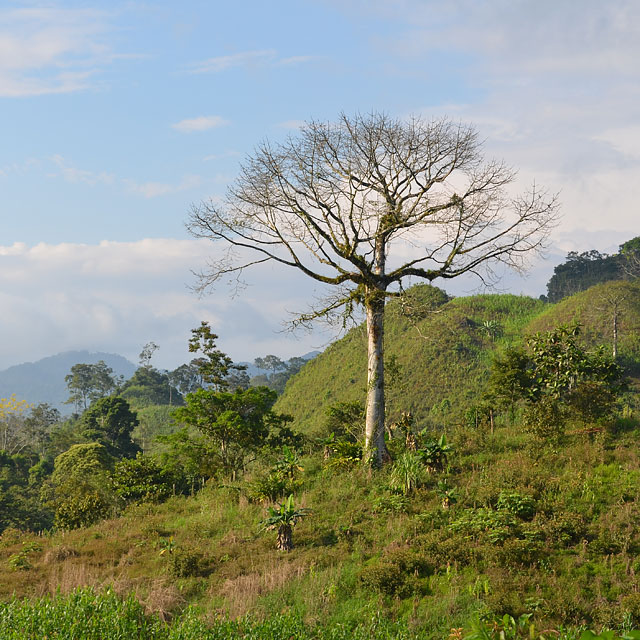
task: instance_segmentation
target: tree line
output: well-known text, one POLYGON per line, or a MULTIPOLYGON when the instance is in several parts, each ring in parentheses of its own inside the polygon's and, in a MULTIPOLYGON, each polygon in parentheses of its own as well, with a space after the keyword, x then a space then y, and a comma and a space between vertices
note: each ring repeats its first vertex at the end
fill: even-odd
POLYGON ((573 251, 568 253, 564 262, 554 268, 554 272, 547 284, 547 294, 540 297, 548 302, 555 303, 567 297, 598 284, 614 280, 632 279, 640 276, 640 235, 620 245, 618 253, 610 255, 594 250, 590 250, 580 253, 573 251))

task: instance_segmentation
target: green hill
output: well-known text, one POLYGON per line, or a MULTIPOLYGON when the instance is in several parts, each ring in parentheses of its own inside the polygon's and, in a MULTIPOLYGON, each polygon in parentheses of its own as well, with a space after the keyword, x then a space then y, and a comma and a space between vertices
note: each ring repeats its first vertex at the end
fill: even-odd
MULTIPOLYGON (((549 330, 562 324, 577 322, 583 325, 582 341, 590 348, 600 344, 612 349, 614 308, 618 316, 618 357, 631 375, 640 376, 640 282, 613 281, 595 286, 553 305, 529 297, 499 294, 470 296, 448 300, 442 291, 422 284, 412 290, 415 307, 424 311, 411 317, 392 301, 387 308, 385 331, 385 358, 395 359, 400 371, 399 380, 388 384, 387 409, 389 420, 395 420, 403 410, 412 412, 418 425, 442 428, 459 421, 467 409, 475 404, 487 379, 493 353, 509 345, 520 344, 526 335, 549 330)), ((321 433, 326 408, 337 402, 364 401, 366 389, 366 334, 364 326, 360 325, 334 343, 290 380, 276 407, 279 411, 293 415, 300 430, 310 434, 321 433)))
POLYGON ((617 348, 619 360, 635 378, 640 374, 640 290, 640 281, 614 281, 597 285, 563 300, 555 305, 549 305, 524 329, 529 333, 549 330, 561 324, 579 322, 583 327, 582 341, 589 346, 605 345, 609 349, 613 349, 614 320, 617 316, 617 348))
MULTIPOLYGON (((387 405, 389 419, 394 420, 404 411, 412 412, 418 424, 440 428, 450 422, 458 420, 478 399, 479 391, 487 378, 492 353, 505 345, 521 341, 524 328, 547 307, 544 302, 527 297, 510 295, 480 295, 449 300, 441 290, 425 285, 412 288, 411 315, 396 302, 388 303, 385 328, 385 358, 395 360, 399 368, 398 380, 389 379, 387 405)), ((307 433, 318 433, 322 427, 326 408, 335 402, 364 401, 366 387, 366 334, 363 325, 353 329, 305 366, 302 371, 291 379, 276 406, 278 411, 292 414, 299 429, 307 433)))

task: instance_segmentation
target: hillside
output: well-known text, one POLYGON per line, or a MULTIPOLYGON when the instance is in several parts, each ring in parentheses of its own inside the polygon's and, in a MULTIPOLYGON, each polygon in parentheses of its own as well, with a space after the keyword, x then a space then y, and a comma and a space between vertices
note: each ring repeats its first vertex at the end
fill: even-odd
POLYGON ((42 403, 48 403, 55 407, 63 413, 70 413, 70 406, 63 403, 70 396, 64 379, 69 372, 72 366, 78 363, 94 364, 101 360, 111 367, 116 375, 122 375, 126 380, 134 373, 136 366, 125 358, 116 354, 84 351, 68 351, 33 362, 25 363, 10 367, 0 372, 0 397, 8 397, 14 393, 19 398, 33 404, 42 403))
POLYGON ((529 325, 525 328, 527 332, 546 331, 563 323, 578 322, 583 325, 583 341, 590 346, 605 345, 610 351, 613 347, 614 321, 617 317, 618 349, 618 358, 634 377, 640 376, 638 365, 640 361, 640 280, 634 281, 614 281, 597 285, 563 300, 555 305, 551 305, 531 321, 529 325))
MULTIPOLYGON (((545 309, 545 303, 528 297, 509 295, 480 295, 449 300, 441 290, 425 285, 412 288, 412 309, 410 317, 394 302, 389 303, 385 323, 385 356, 395 360, 399 368, 398 381, 389 380, 387 409, 390 420, 394 420, 404 411, 411 411, 419 425, 440 428, 461 418, 465 411, 477 401, 478 392, 487 377, 492 353, 505 345, 522 340, 523 330, 533 318, 545 309)), ((276 406, 277 410, 294 415, 298 429, 306 433, 319 433, 327 407, 337 402, 364 400, 366 385, 366 334, 363 326, 359 326, 334 343, 290 380, 276 406)))
MULTIPOLYGON (((385 352, 387 358, 395 358, 400 368, 399 381, 390 381, 387 409, 389 420, 396 420, 402 411, 412 411, 418 425, 442 428, 460 421, 465 411, 475 404, 488 375, 493 353, 513 344, 521 344, 524 336, 576 321, 583 325, 583 341, 591 347, 602 344, 612 348, 613 308, 617 306, 619 332, 618 345, 619 357, 629 373, 639 376, 640 348, 640 286, 639 282, 615 281, 596 286, 553 305, 523 296, 496 294, 456 298, 447 301, 443 292, 423 284, 413 289, 417 308, 423 308, 422 317, 410 318, 392 301, 388 306, 385 329, 385 352)), ((337 402, 364 400, 366 387, 366 332, 361 324, 333 344, 291 379, 276 406, 278 410, 293 415, 299 428, 306 433, 320 433, 327 407, 337 402)))
MULTIPOLYGON (((391 377, 389 418, 409 409, 416 417, 413 442, 397 432, 387 443, 393 460, 378 471, 360 464, 349 448, 330 450, 311 438, 297 448, 264 447, 237 477, 212 470, 208 479, 192 477, 182 496, 168 473, 182 473, 191 441, 183 433, 168 458, 130 460, 118 473, 79 465, 78 474, 66 504, 80 511, 95 498, 100 508, 97 525, 33 534, 8 527, 0 536, 0 599, 74 593, 78 587, 96 589, 61 601, 64 607, 79 601, 98 610, 117 607, 113 598, 133 594, 145 609, 165 620, 203 620, 217 628, 229 618, 250 617, 240 624, 263 624, 261 635, 247 631, 246 638, 461 638, 492 640, 515 638, 576 640, 582 628, 627 630, 640 628, 640 475, 639 471, 640 405, 635 387, 607 406, 606 415, 574 413, 564 429, 545 433, 530 428, 524 406, 489 425, 463 419, 466 409, 480 401, 493 352, 521 343, 526 335, 577 320, 585 325, 583 336, 590 346, 602 343, 610 347, 611 316, 602 301, 617 305, 620 355, 631 372, 638 371, 640 286, 624 282, 615 282, 593 288, 553 306, 531 298, 508 295, 484 295, 452 299, 436 287, 416 286, 403 310, 394 302, 388 307, 387 350, 401 374, 391 377), (276 531, 266 529, 265 519, 286 509, 272 507, 289 495, 302 513, 293 532, 294 548, 288 552, 276 551, 276 531), (429 425, 431 435, 415 433, 429 425), (101 504, 99 490, 111 500, 101 504)), ((326 407, 340 400, 358 400, 364 396, 364 335, 361 326, 350 331, 291 378, 276 408, 296 415, 295 426, 314 436, 321 432, 326 407)), ((174 637, 232 637, 215 631, 174 637)), ((24 471, 26 484, 43 470, 24 471)), ((44 492, 68 486, 43 483, 44 492)), ((206 446, 192 453, 199 462, 206 446)))

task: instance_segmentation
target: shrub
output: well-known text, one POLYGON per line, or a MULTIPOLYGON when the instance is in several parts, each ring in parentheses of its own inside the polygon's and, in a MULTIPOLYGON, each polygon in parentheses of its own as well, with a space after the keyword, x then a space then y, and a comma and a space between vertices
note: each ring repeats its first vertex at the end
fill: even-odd
POLYGON ((504 541, 503 545, 496 550, 496 558, 499 564, 508 568, 527 566, 532 565, 542 557, 543 550, 542 543, 528 539, 509 539, 504 541))
POLYGON ((187 548, 182 548, 173 551, 168 555, 169 569, 169 573, 174 577, 179 578, 196 577, 206 574, 209 568, 201 553, 187 548))
POLYGON ((288 478, 276 472, 272 472, 264 476, 256 479, 247 485, 249 499, 256 502, 268 500, 274 502, 280 498, 294 491, 293 482, 288 478))
POLYGON ((374 499, 372 505, 374 513, 393 513, 406 512, 409 505, 409 501, 405 495, 401 494, 392 493, 390 494, 383 495, 374 499))
POLYGON ((392 487, 400 490, 406 495, 410 493, 421 485, 425 474, 425 469, 421 457, 418 453, 410 452, 405 452, 395 461, 392 468, 390 477, 392 487))
POLYGON ((97 493, 93 493, 86 495, 81 495, 69 498, 60 503, 56 509, 55 522, 56 526, 62 529, 72 529, 89 526, 103 519, 107 518, 111 511, 111 506, 102 496, 97 493))
POLYGON ((426 586, 421 579, 433 574, 433 567, 425 558, 414 552, 406 550, 399 550, 387 554, 383 559, 377 559, 362 569, 359 575, 359 580, 364 587, 387 595, 396 595, 405 596, 412 592, 417 592, 424 590, 426 586))
POLYGON ((501 491, 497 504, 497 509, 502 509, 510 512, 521 519, 528 520, 532 519, 535 514, 535 500, 530 496, 514 492, 501 491))

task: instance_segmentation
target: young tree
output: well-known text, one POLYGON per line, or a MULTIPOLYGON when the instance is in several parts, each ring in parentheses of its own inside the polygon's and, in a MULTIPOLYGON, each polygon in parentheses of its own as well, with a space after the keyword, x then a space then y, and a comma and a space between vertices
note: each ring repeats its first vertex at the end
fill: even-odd
POLYGON ((510 348, 503 357, 495 358, 490 379, 491 395, 497 400, 502 400, 513 409, 516 400, 523 400, 525 404, 525 422, 529 430, 542 438, 556 439, 562 435, 566 420, 571 419, 586 423, 597 422, 610 416, 615 399, 626 384, 622 369, 602 348, 589 352, 577 342, 582 329, 576 324, 571 326, 562 325, 551 331, 535 334, 527 338, 528 350, 520 348, 510 348))
POLYGON ((254 364, 257 368, 265 370, 270 370, 273 374, 280 370, 286 369, 287 365, 277 356, 270 354, 263 357, 259 357, 254 359, 254 364))
POLYGON ((245 390, 238 389, 234 393, 201 389, 186 396, 186 405, 175 410, 173 416, 176 421, 195 427, 206 436, 211 445, 215 448, 219 467, 225 475, 235 478, 236 474, 244 469, 247 458, 256 452, 267 441, 272 423, 277 416, 270 410, 276 398, 276 393, 265 387, 256 387, 245 390))
POLYGON ((31 406, 24 400, 18 400, 14 393, 8 398, 0 398, 0 450, 3 450, 10 454, 19 453, 28 443, 24 430, 24 414, 31 406))
POLYGON ((41 456, 45 453, 50 437, 50 433, 53 426, 61 422, 61 415, 58 409, 47 403, 40 403, 32 407, 29 414, 24 420, 24 434, 31 447, 41 456))
POLYGON ((242 365, 235 365, 230 357, 218 349, 216 343, 218 336, 213 333, 208 323, 203 321, 199 328, 191 330, 192 336, 189 341, 189 352, 194 353, 202 353, 203 355, 192 360, 191 364, 196 366, 203 382, 208 384, 212 388, 216 390, 222 390, 229 387, 228 378, 231 373, 243 371, 247 368, 242 365))
POLYGON ((152 341, 146 343, 143 348, 139 355, 139 359, 140 367, 147 369, 151 369, 151 360, 155 352, 159 349, 159 345, 152 341))
POLYGON ((535 186, 529 193, 512 198, 506 190, 516 174, 501 162, 484 160, 480 141, 473 127, 443 120, 426 121, 415 117, 405 122, 377 113, 367 116, 341 117, 337 123, 308 122, 296 136, 280 144, 263 143, 246 162, 222 205, 211 200, 193 208, 188 225, 192 235, 221 242, 228 248, 200 274, 200 290, 205 291, 224 277, 240 278, 247 267, 273 262, 295 268, 319 283, 333 286, 333 293, 317 307, 297 318, 300 324, 331 315, 342 309, 348 316, 358 304, 365 308, 368 337, 368 375, 365 446, 368 458, 381 462, 385 456, 384 429, 384 380, 383 347, 385 302, 388 296, 400 295, 409 277, 431 281, 473 273, 485 279, 492 277, 491 265, 497 262, 517 269, 522 268, 526 254, 541 248, 554 222, 558 204, 535 186))
POLYGON ((193 392, 202 387, 202 380, 198 366, 197 366, 194 360, 190 363, 181 365, 168 374, 170 383, 179 391, 182 396, 193 392))

